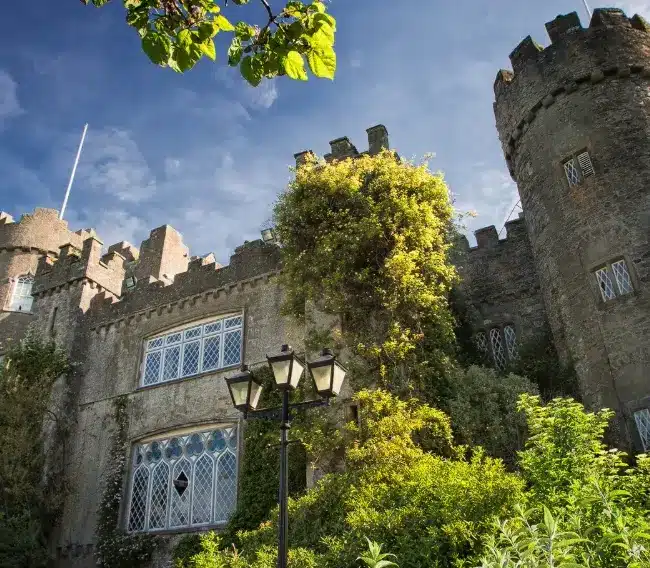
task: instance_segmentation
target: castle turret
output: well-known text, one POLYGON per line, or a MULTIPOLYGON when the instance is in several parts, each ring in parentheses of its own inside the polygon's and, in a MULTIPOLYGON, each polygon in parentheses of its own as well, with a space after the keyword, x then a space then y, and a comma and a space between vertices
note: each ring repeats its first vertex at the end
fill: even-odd
POLYGON ((67 222, 59 219, 57 210, 37 207, 33 213, 23 215, 16 223, 9 213, 0 212, 0 354, 4 352, 11 343, 21 338, 32 320, 33 306, 32 288, 39 259, 48 255, 58 257, 59 249, 64 243, 70 242, 81 247, 82 237, 80 233, 72 233, 68 228, 67 222))
POLYGON ((513 71, 500 70, 495 81, 495 118, 508 168, 518 188, 552 331, 561 357, 575 365, 584 399, 589 405, 614 408, 621 418, 618 433, 641 448, 650 449, 650 201, 650 27, 639 15, 629 18, 619 9, 596 9, 588 28, 583 28, 576 13, 560 16, 545 25, 552 43, 544 49, 528 36, 510 54, 513 71))

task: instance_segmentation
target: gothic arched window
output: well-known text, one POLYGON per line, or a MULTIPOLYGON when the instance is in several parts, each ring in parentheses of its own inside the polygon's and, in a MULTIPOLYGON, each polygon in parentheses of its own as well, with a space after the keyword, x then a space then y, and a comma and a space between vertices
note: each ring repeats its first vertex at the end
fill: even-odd
POLYGON ((33 276, 28 274, 26 275, 22 275, 13 280, 13 284, 11 300, 9 304, 8 309, 12 311, 31 312, 33 300, 32 292, 32 288, 34 280, 33 276))

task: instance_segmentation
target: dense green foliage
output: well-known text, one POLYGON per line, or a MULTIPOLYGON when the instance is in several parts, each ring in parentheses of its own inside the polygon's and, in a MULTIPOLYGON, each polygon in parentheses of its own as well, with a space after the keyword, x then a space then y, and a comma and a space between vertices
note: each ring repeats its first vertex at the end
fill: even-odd
POLYGON ((110 467, 104 480, 103 492, 98 514, 98 522, 96 531, 97 541, 95 554, 98 566, 102 568, 130 568, 134 566, 145 565, 151 558, 156 542, 156 537, 149 534, 128 534, 119 527, 118 523, 120 507, 123 496, 123 485, 127 464, 126 456, 128 451, 128 423, 127 400, 126 396, 121 396, 113 400, 113 406, 115 426, 112 436, 109 461, 110 467))
POLYGON ((61 472, 65 458, 65 438, 69 426, 65 414, 50 408, 52 388, 57 378, 67 375, 70 369, 66 356, 53 343, 42 340, 35 335, 28 335, 25 339, 7 352, 0 371, 0 444, 2 448, 0 460, 0 566, 11 568, 38 568, 47 564, 46 540, 50 529, 60 512, 65 489, 61 472), (51 443, 46 445, 44 437, 45 431, 51 443))
MULTIPOLYGON (((221 13, 221 8, 216 0, 123 0, 127 23, 138 31, 142 44, 142 49, 153 63, 180 72, 190 70, 203 56, 216 60, 215 36, 222 32, 234 34, 228 52, 228 65, 239 66, 242 76, 253 86, 258 86, 262 79, 285 75, 295 80, 307 80, 306 61, 311 72, 317 77, 333 79, 336 71, 336 55, 333 49, 336 29, 335 19, 327 13, 325 4, 318 0, 306 4, 299 0, 288 0, 284 8, 277 12, 273 11, 268 0, 260 0, 267 18, 262 26, 241 21, 234 25, 221 13)), ((98 8, 106 4, 111 0, 81 0, 85 4, 91 3, 98 8)), ((250 0, 232 0, 237 7, 248 4, 250 0)))
POLYGON ((420 364, 440 370, 449 366, 449 352, 454 343, 452 317, 448 309, 447 294, 456 277, 455 270, 447 260, 448 240, 453 214, 447 187, 441 176, 432 174, 425 164, 417 165, 399 160, 389 150, 377 155, 326 163, 314 159, 296 170, 295 178, 279 199, 274 211, 275 226, 283 248, 283 279, 287 293, 287 310, 292 316, 303 317, 307 300, 313 302, 324 312, 342 317, 344 342, 367 364, 366 373, 372 382, 379 376, 390 390, 407 389, 411 376, 404 368, 420 364))
POLYGON ((453 371, 446 395, 439 403, 450 415, 456 441, 463 444, 483 447, 490 456, 502 458, 509 466, 516 462, 517 452, 523 448, 526 432, 525 417, 517 411, 517 400, 522 393, 537 394, 537 387, 526 378, 512 373, 500 374, 491 368, 471 366, 465 369, 460 368, 453 371))
POLYGON ((486 538, 486 552, 481 565, 485 568, 587 567, 594 568, 638 568, 650 566, 650 456, 638 455, 636 467, 626 465, 625 455, 615 450, 606 450, 602 437, 613 413, 605 410, 588 414, 580 404, 569 399, 556 399, 542 407, 539 398, 523 395, 519 407, 526 413, 530 435, 520 459, 522 474, 529 488, 517 514, 500 522, 497 534, 486 538))
MULTIPOLYGON (((381 553, 374 544, 364 551, 366 538, 382 543, 402 568, 476 567, 487 568, 642 568, 650 565, 650 456, 638 455, 635 467, 626 463, 624 454, 605 448, 602 437, 612 412, 591 413, 571 399, 556 399, 544 406, 538 396, 521 395, 518 408, 525 414, 530 435, 519 457, 520 474, 507 474, 498 461, 483 457, 479 452, 464 460, 461 449, 452 445, 448 421, 441 412, 421 404, 398 401, 388 393, 363 391, 357 396, 363 410, 361 425, 347 424, 346 433, 349 468, 345 473, 328 475, 312 490, 290 504, 291 567, 346 568, 359 567, 359 556, 370 558, 381 553), (428 436, 413 436, 417 432, 428 431, 428 436)), ((274 568, 276 525, 268 521, 257 530, 240 533, 242 549, 238 551, 213 534, 202 537, 197 551, 178 563, 178 568, 274 568)))
MULTIPOLYGON (((295 567, 344 568, 358 566, 357 557, 364 553, 366 536, 385 545, 386 550, 397 555, 402 568, 426 566, 453 566, 456 560, 475 556, 480 538, 490 530, 497 516, 509 513, 522 495, 522 484, 516 475, 507 473, 499 461, 484 456, 480 451, 466 457, 464 450, 453 445, 449 420, 442 412, 414 400, 402 401, 384 391, 360 391, 355 397, 360 407, 360 423, 349 422, 344 429, 346 472, 326 475, 314 488, 301 497, 289 501, 289 538, 295 567)), ((255 530, 238 533, 242 552, 235 553, 231 548, 218 550, 229 542, 206 536, 200 553, 180 563, 180 567, 213 568, 221 566, 267 568, 274 566, 277 531, 276 520, 270 520, 255 530)))

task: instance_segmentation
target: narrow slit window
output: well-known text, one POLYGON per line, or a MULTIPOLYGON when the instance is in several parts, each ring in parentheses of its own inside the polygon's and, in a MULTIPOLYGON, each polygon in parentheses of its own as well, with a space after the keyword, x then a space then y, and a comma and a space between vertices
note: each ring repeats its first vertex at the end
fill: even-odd
POLYGON ((603 301, 608 301, 622 295, 631 294, 634 290, 629 270, 624 259, 619 259, 596 270, 594 273, 603 301))
POLYGON ((34 279, 31 275, 21 275, 15 279, 13 287, 11 301, 9 306, 9 310, 23 312, 31 312, 33 301, 32 290, 34 279))
POLYGON ((641 440, 643 451, 650 451, 650 410, 646 408, 638 411, 634 413, 634 417, 637 429, 641 440))

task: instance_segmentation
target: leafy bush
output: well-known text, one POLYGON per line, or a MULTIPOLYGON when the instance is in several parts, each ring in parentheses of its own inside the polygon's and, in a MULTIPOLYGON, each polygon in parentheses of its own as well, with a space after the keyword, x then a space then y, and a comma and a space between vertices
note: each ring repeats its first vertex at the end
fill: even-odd
POLYGON ((520 465, 528 487, 524 504, 531 508, 527 510, 520 506, 517 514, 500 522, 497 534, 486 537, 486 549, 481 566, 485 568, 529 568, 553 566, 603 568, 638 568, 650 566, 650 455, 637 456, 636 467, 628 467, 623 453, 606 449, 603 440, 604 431, 613 413, 607 409, 596 413, 586 412, 582 405, 570 399, 556 399, 543 407, 538 397, 523 395, 519 406, 526 414, 531 435, 520 455, 520 465))
POLYGON ((525 416, 517 410, 517 400, 522 393, 537 394, 537 387, 526 378, 513 374, 501 375, 491 368, 472 366, 466 369, 458 369, 452 373, 449 389, 444 405, 445 409, 449 412, 455 437, 459 443, 475 446, 482 446, 490 456, 502 458, 508 465, 516 462, 517 452, 523 448, 526 431, 526 423, 525 416))
MULTIPOLYGON (((289 539, 295 563, 300 557, 301 567, 338 568, 358 567, 357 557, 363 554, 364 536, 383 543, 390 552, 397 555, 402 568, 418 568, 422 566, 454 566, 457 560, 474 557, 479 551, 477 547, 486 532, 491 532, 495 519, 512 511, 516 502, 522 498, 522 483, 517 476, 506 472, 501 462, 476 452, 466 457, 464 449, 453 446, 449 419, 444 413, 414 400, 402 401, 384 391, 360 391, 355 397, 360 409, 360 424, 348 423, 345 428, 346 472, 326 475, 311 491, 289 503, 289 539)), ((203 552, 178 565, 189 568, 270 568, 274 566, 278 524, 273 520, 262 524, 257 530, 240 532, 241 554, 229 549, 218 551, 221 543, 213 539, 206 543, 203 552)))
POLYGON ((405 359, 427 344, 426 358, 430 365, 446 366, 454 342, 452 317, 447 307, 447 296, 451 285, 456 279, 456 271, 447 258, 453 211, 447 187, 441 175, 433 175, 425 164, 417 165, 397 159, 393 152, 385 151, 377 155, 333 162, 313 161, 298 168, 288 188, 280 197, 274 211, 274 219, 279 238, 283 245, 283 269, 288 311, 293 316, 304 317, 306 301, 312 300, 325 312, 342 317, 345 343, 367 363, 367 375, 371 380, 382 379, 384 387, 393 389, 408 376, 400 370, 405 359))

